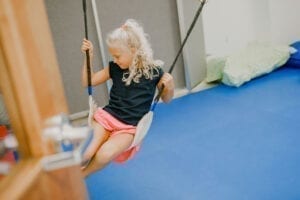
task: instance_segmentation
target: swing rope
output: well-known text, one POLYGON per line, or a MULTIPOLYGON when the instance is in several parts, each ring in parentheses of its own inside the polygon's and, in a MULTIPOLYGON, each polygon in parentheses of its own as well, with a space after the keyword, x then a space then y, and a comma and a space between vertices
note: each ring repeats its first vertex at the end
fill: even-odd
MULTIPOLYGON (((180 55, 185 45, 187 40, 191 33, 203 8, 203 7, 206 2, 206 0, 201 0, 200 6, 199 7, 188 30, 186 35, 175 58, 168 72, 169 73, 171 74, 180 55)), ((163 84, 162 86, 155 98, 151 108, 151 111, 154 111, 159 100, 163 92, 165 86, 163 84)))

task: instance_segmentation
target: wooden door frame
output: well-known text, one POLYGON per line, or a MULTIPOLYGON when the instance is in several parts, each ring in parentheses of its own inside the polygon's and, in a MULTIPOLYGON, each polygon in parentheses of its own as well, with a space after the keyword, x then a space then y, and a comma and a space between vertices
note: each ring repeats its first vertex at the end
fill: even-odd
POLYGON ((54 150, 42 136, 42 131, 44 127, 44 121, 48 118, 61 113, 68 113, 67 105, 53 44, 44 2, 40 0, 28 0, 24 1, 14 0, 0 0, 0 87, 4 97, 4 101, 9 115, 12 128, 15 135, 18 141, 18 151, 20 154, 21 160, 0 183, 0 199, 87 199, 88 197, 79 166, 73 166, 49 172, 44 171, 40 160, 45 156, 54 153, 54 150))

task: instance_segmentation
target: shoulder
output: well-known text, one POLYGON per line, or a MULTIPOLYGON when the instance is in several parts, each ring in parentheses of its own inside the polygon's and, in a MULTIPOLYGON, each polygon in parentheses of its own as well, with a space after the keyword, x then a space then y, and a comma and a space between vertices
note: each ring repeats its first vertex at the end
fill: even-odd
POLYGON ((110 61, 109 64, 109 72, 111 77, 113 77, 114 74, 117 74, 122 73, 123 70, 115 63, 112 61, 110 61))
POLYGON ((109 64, 109 68, 114 69, 116 69, 120 67, 115 63, 112 61, 110 61, 109 64))
POLYGON ((155 66, 153 72, 154 70, 154 76, 156 76, 160 79, 164 73, 164 71, 162 67, 160 66, 155 66))

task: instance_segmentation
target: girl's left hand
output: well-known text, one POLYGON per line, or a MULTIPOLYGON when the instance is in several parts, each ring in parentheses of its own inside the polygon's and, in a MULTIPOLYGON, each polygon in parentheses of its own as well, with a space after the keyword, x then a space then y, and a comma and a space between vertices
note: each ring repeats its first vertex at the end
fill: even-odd
POLYGON ((169 73, 164 73, 159 82, 158 86, 161 90, 162 85, 164 85, 164 88, 162 92, 162 96, 161 97, 164 102, 169 102, 173 98, 174 92, 174 83, 173 76, 169 73))
POLYGON ((161 85, 164 85, 164 89, 169 90, 173 90, 174 88, 174 83, 173 76, 169 73, 164 73, 160 80, 160 84, 159 85, 161 89, 161 85))

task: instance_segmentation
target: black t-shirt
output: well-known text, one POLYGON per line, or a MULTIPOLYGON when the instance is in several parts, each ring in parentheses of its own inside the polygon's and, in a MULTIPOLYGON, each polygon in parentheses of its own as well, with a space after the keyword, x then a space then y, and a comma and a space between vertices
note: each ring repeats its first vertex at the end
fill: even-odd
POLYGON ((113 62, 109 62, 109 69, 110 77, 113 83, 111 88, 110 95, 109 104, 102 108, 115 117, 119 120, 127 124, 133 125, 137 125, 139 121, 150 109, 151 104, 155 94, 156 86, 163 74, 163 70, 159 67, 156 68, 159 70, 153 70, 153 79, 146 79, 143 75, 140 79, 138 84, 133 81, 127 86, 124 81, 122 81, 123 76, 128 77, 128 69, 121 69, 118 65, 113 62))

